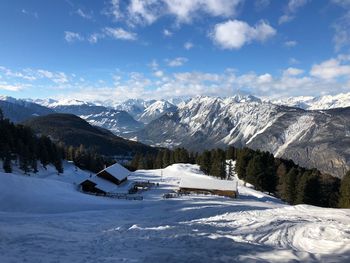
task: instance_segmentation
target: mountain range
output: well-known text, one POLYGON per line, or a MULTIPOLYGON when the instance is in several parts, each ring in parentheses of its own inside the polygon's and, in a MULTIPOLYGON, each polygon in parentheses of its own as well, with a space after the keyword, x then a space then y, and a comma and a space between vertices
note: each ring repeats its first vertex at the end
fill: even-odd
POLYGON ((18 100, 3 96, 0 101, 2 108, 4 103, 18 108, 11 111, 4 109, 4 115, 15 121, 19 122, 34 116, 41 116, 55 112, 75 114, 84 119, 93 125, 103 127, 122 137, 137 140, 143 143, 155 146, 170 147, 182 146, 195 151, 230 145, 238 147, 249 147, 268 151, 279 157, 291 159, 300 165, 310 168, 315 167, 324 172, 340 177, 350 168, 350 149, 346 146, 350 144, 350 107, 350 93, 333 96, 325 96, 316 98, 306 97, 301 97, 270 101, 260 99, 250 95, 237 95, 228 98, 210 97, 197 97, 185 100, 149 100, 133 99, 112 106, 104 106, 103 102, 94 103, 75 100, 18 100))

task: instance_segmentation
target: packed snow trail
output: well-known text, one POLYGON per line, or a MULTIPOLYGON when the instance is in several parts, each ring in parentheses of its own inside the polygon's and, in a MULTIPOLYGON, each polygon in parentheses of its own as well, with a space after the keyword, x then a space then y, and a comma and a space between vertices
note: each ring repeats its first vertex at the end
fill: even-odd
POLYGON ((77 170, 70 164, 66 164, 65 175, 57 176, 54 172, 40 171, 40 175, 28 176, 0 173, 0 262, 176 262, 350 262, 350 210, 342 209, 328 209, 305 205, 287 206, 277 199, 239 184, 240 197, 234 200, 217 196, 193 195, 170 199, 162 199, 163 194, 168 193, 177 188, 182 177, 198 180, 206 176, 201 174, 197 166, 182 164, 173 165, 163 170, 162 177, 160 170, 137 171, 128 180, 146 180, 152 182, 159 182, 160 186, 143 193, 144 201, 130 201, 91 196, 78 192, 73 184, 90 174, 77 170))

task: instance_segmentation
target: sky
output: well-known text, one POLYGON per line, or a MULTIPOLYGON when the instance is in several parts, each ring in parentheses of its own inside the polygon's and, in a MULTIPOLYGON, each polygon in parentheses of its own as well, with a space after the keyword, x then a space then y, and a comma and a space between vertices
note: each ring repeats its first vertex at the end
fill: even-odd
POLYGON ((117 102, 132 98, 155 99, 181 97, 190 97, 198 95, 221 96, 231 96, 240 91, 261 97, 277 98, 293 96, 318 96, 350 92, 350 0, 99 0, 81 1, 69 0, 1 0, 0 5, 0 94, 20 98, 67 98, 94 101, 106 101, 117 102))

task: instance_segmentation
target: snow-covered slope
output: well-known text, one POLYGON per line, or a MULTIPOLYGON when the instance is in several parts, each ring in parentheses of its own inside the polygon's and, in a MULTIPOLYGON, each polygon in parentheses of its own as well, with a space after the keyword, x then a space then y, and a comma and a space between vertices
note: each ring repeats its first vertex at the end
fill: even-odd
POLYGON ((132 99, 128 100, 116 105, 115 108, 119 110, 123 110, 127 112, 131 115, 137 120, 143 123, 148 123, 160 117, 166 113, 175 111, 177 107, 173 104, 166 100, 152 100, 132 99))
POLYGON ((336 95, 328 95, 317 97, 306 96, 294 97, 287 98, 283 99, 273 100, 272 102, 279 105, 283 105, 288 106, 311 110, 321 110, 339 108, 350 107, 350 93, 341 93, 336 95))
POLYGON ((206 262, 348 262, 350 258, 350 235, 348 227, 350 223, 350 210, 320 208, 306 205, 289 206, 270 196, 239 184, 239 198, 235 200, 223 197, 206 195, 192 195, 163 200, 162 195, 177 189, 182 177, 198 180, 205 177, 195 165, 176 164, 161 170, 136 171, 129 177, 131 181, 148 181, 160 184, 142 193, 144 201, 131 201, 97 197, 77 192, 74 182, 88 174, 80 170, 76 171, 73 166, 65 164, 66 173, 60 176, 49 173, 31 177, 20 175, 0 173, 0 261, 4 263, 13 262, 206 262))
POLYGON ((138 119, 140 121, 146 124, 156 119, 169 112, 174 112, 177 108, 176 106, 167 101, 163 100, 158 100, 160 101, 156 101, 150 105, 146 108, 145 108, 143 112, 138 119))
POLYGON ((115 104, 115 109, 119 110, 123 110, 127 112, 136 119, 138 119, 141 114, 143 113, 146 108, 155 102, 155 100, 150 100, 134 99, 130 99, 123 102, 116 105, 115 104))

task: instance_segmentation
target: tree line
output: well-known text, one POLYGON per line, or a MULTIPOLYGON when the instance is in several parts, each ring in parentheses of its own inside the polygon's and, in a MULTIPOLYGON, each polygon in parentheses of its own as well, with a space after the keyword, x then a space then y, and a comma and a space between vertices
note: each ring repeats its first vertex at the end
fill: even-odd
POLYGON ((110 159, 99 154, 93 149, 86 149, 82 144, 78 147, 68 146, 61 142, 55 142, 47 136, 43 135, 38 136, 28 127, 18 124, 16 125, 4 117, 0 108, 0 159, 2 160, 4 172, 11 173, 13 164, 17 165, 26 175, 30 172, 38 173, 38 162, 45 168, 50 164, 54 166, 58 173, 63 173, 63 169, 62 160, 72 161, 77 167, 95 172, 102 170, 105 166, 114 162, 110 159))
POLYGON ((185 163, 198 164, 200 168, 205 174, 217 177, 223 179, 229 179, 233 177, 234 172, 237 174, 238 178, 253 185, 256 190, 266 192, 277 197, 290 204, 307 204, 325 207, 345 207, 350 208, 350 171, 346 174, 342 180, 327 174, 323 174, 316 169, 309 169, 301 167, 292 161, 274 157, 271 153, 247 148, 236 148, 230 145, 226 150, 218 149, 207 150, 201 153, 187 151, 185 148, 177 148, 173 150, 167 149, 160 149, 156 155, 148 154, 144 155, 140 154, 135 155, 128 168, 133 170, 140 169, 160 169, 176 163, 185 163), (235 161, 235 166, 233 170, 232 161, 235 161))

